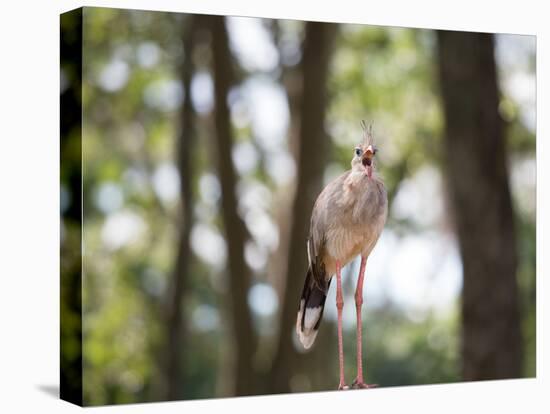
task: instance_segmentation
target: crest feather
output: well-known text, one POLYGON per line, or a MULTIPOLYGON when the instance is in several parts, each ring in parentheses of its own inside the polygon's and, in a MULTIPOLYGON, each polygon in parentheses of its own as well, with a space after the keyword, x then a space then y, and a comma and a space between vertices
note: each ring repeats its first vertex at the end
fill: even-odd
POLYGON ((367 126, 365 120, 361 120, 361 126, 363 130, 364 134, 363 142, 365 146, 372 145, 373 145, 372 124, 372 123, 367 126))

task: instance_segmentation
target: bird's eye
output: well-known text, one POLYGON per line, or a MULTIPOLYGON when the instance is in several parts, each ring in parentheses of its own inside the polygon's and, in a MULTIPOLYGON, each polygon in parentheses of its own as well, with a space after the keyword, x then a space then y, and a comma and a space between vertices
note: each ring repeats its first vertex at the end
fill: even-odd
POLYGON ((377 151, 378 151, 377 148, 373 148, 373 155, 376 155, 377 151))
POLYGON ((360 156, 362 152, 360 148, 356 148, 355 150, 355 154, 358 156, 360 156))

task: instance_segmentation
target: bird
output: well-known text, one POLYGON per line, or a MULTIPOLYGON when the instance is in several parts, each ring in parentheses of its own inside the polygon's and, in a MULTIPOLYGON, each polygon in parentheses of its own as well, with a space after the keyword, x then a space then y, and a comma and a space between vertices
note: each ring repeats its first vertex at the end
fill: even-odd
POLYGON ((296 322, 296 331, 300 342, 304 348, 309 349, 314 343, 321 321, 327 295, 332 278, 336 274, 336 298, 338 333, 339 373, 338 390, 372 388, 376 384, 366 384, 364 380, 362 360, 362 324, 361 313, 363 301, 363 284, 367 260, 378 240, 386 223, 388 208, 387 193, 383 180, 376 170, 375 159, 377 151, 373 141, 372 124, 367 128, 365 121, 361 121, 363 132, 362 142, 354 147, 351 168, 326 185, 317 198, 312 210, 309 233, 306 243, 308 264, 304 285, 301 295, 296 322), (357 375, 350 388, 345 382, 342 328, 342 313, 344 304, 342 291, 341 268, 360 255, 361 261, 355 293, 357 345, 357 375))

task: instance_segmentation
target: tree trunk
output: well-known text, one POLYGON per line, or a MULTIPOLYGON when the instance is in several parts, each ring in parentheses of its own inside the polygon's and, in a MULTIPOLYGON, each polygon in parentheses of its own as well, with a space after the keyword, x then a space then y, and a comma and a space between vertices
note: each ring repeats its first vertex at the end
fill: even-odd
POLYGON ((209 19, 212 38, 213 69, 215 90, 215 130, 218 176, 221 183, 223 220, 228 251, 229 281, 230 292, 229 297, 232 325, 235 372, 235 379, 234 390, 235 395, 247 395, 256 393, 258 383, 253 364, 253 358, 256 352, 257 340, 252 324, 252 318, 248 304, 247 298, 251 282, 251 273, 244 260, 244 246, 247 233, 244 224, 237 211, 236 185, 237 179, 231 156, 232 144, 232 137, 229 108, 227 102, 228 92, 234 81, 233 64, 230 52, 224 17, 212 17, 209 19))
POLYGON ((519 377, 521 372, 521 338, 516 275, 517 258, 513 211, 509 186, 503 123, 498 112, 499 98, 493 41, 491 34, 438 31, 439 70, 445 120, 445 140, 446 170, 463 267, 462 320, 462 371, 464 380, 476 380, 519 377))
POLYGON ((191 258, 190 245, 190 234, 192 222, 193 200, 192 183, 193 179, 191 161, 195 143, 194 120, 194 113, 191 100, 191 80, 193 71, 192 54, 195 35, 195 17, 191 14, 185 21, 186 26, 183 34, 184 59, 180 67, 180 72, 185 95, 180 114, 180 131, 177 143, 177 163, 180 179, 180 190, 181 210, 179 216, 179 237, 171 283, 167 293, 168 309, 166 331, 167 337, 166 372, 166 398, 170 400, 182 398, 184 389, 183 374, 184 370, 182 360, 184 353, 185 322, 182 317, 183 302, 187 286, 187 279, 190 268, 189 263, 191 258))
POLYGON ((337 28, 336 24, 310 22, 306 24, 301 66, 303 90, 300 102, 300 111, 299 140, 296 157, 297 163, 297 185, 292 210, 289 250, 284 294, 281 306, 279 337, 277 349, 272 368, 271 381, 274 392, 290 392, 290 379, 294 372, 298 356, 292 342, 299 299, 307 268, 306 240, 308 235, 309 221, 314 202, 322 187, 323 173, 326 162, 329 143, 324 127, 325 114, 327 103, 327 81, 333 40, 337 28))

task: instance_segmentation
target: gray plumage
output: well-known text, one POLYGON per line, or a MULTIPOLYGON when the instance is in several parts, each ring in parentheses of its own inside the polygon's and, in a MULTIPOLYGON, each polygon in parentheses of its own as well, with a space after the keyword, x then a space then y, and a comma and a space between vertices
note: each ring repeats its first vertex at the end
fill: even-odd
POLYGON ((297 316, 296 328, 300 341, 308 349, 314 342, 322 316, 325 301, 331 279, 336 271, 336 260, 343 267, 357 256, 368 257, 375 245, 385 225, 387 214, 387 194, 382 179, 375 173, 373 156, 377 152, 372 145, 372 137, 369 132, 364 142, 356 147, 351 170, 347 171, 327 185, 318 197, 312 212, 309 237, 307 241, 308 269, 297 316))

